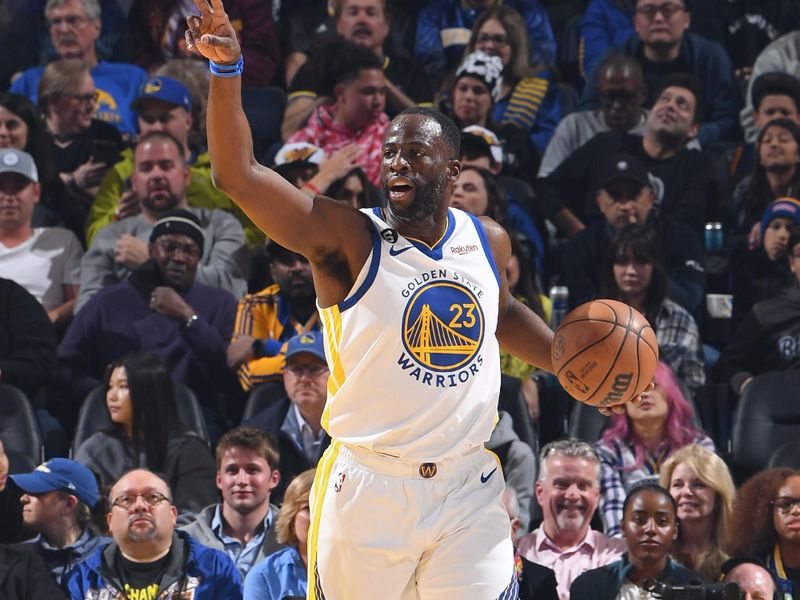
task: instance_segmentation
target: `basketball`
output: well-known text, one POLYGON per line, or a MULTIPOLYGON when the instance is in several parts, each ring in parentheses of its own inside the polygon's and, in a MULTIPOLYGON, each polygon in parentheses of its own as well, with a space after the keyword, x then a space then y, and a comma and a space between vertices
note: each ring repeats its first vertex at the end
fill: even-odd
POLYGON ((655 332, 645 317, 635 309, 620 301, 599 299, 581 305, 569 312, 556 329, 551 348, 551 355, 554 371, 563 388, 575 399, 590 405, 600 407, 610 407, 626 403, 643 392, 653 380, 659 356, 659 352, 655 332))

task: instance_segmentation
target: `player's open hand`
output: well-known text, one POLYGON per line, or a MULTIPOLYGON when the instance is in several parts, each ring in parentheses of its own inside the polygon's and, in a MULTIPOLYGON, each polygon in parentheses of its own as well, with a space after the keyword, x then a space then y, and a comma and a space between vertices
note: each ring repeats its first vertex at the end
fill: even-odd
POLYGON ((629 402, 624 404, 618 405, 608 408, 598 408, 598 411, 605 416, 611 416, 614 414, 625 414, 627 404, 631 403, 637 406, 641 403, 643 395, 651 391, 655 388, 655 383, 651 382, 647 388, 638 396, 634 398, 629 402))
POLYGON ((241 49, 236 34, 224 9, 222 0, 194 0, 195 4, 201 15, 191 15, 187 17, 186 45, 189 50, 195 50, 204 57, 221 64, 234 63, 240 59, 241 49))

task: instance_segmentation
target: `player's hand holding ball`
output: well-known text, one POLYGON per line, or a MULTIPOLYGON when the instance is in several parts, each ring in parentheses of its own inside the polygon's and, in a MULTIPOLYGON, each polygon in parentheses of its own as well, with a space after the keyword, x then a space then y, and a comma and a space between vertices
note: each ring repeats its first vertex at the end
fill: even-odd
POLYGON ((556 330, 551 347, 551 355, 554 372, 564 389, 575 399, 598 408, 602 413, 623 412, 626 402, 636 401, 641 394, 651 388, 659 356, 659 352, 655 332, 645 317, 631 306, 615 300, 599 299, 578 306, 563 319, 556 330))
POLYGON ((195 50, 206 58, 220 64, 229 64, 237 62, 241 55, 241 49, 235 32, 227 15, 224 10, 222 0, 193 0, 200 13, 200 16, 192 15, 187 17, 186 45, 188 50, 195 50))

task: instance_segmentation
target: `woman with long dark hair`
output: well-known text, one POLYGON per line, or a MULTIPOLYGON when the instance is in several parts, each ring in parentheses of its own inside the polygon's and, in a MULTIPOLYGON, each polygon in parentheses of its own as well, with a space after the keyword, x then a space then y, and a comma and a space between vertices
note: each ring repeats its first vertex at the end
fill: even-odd
POLYGON ((99 477, 104 486, 110 485, 131 468, 144 467, 163 474, 173 493, 174 503, 181 514, 195 513, 217 500, 215 484, 216 464, 205 442, 195 433, 186 428, 179 419, 172 381, 162 361, 152 353, 132 353, 108 366, 105 379, 106 405, 111 423, 110 429, 91 435, 76 451, 74 459, 89 466, 99 477))
POLYGON ((784 118, 771 120, 760 132, 756 144, 757 159, 753 172, 742 180, 734 192, 732 204, 730 229, 735 238, 747 238, 748 246, 752 248, 758 245, 760 238, 760 221, 767 206, 776 199, 787 196, 800 199, 800 127, 794 121, 784 118))
POLYGON ((618 231, 609 245, 600 273, 601 296, 622 301, 630 305, 643 314, 654 328, 659 345, 661 359, 669 365, 681 381, 692 394, 705 383, 704 361, 697 324, 689 312, 668 298, 669 284, 662 244, 656 228, 643 224, 631 224, 618 231))

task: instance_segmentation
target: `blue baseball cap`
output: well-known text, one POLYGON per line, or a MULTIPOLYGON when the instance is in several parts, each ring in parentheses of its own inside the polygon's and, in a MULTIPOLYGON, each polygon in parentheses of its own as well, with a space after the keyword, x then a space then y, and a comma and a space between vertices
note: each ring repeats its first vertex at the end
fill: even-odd
POLYGON ((190 112, 192 107, 190 96, 187 88, 179 81, 169 77, 160 76, 149 79, 140 89, 138 97, 134 99, 130 106, 131 110, 137 111, 141 105, 142 102, 148 99, 157 99, 183 108, 190 112))
POLYGON ((30 494, 41 494, 53 491, 63 491, 74 495, 82 502, 86 504, 91 508, 99 501, 99 492, 96 478, 90 470, 84 465, 75 461, 63 458, 53 458, 41 464, 32 473, 9 475, 13 482, 24 492, 30 494))
POLYGON ((300 353, 309 353, 323 361, 327 363, 325 355, 323 343, 323 338, 321 333, 316 331, 308 331, 300 334, 290 339, 287 343, 285 354, 285 358, 287 361, 290 357, 300 353))

